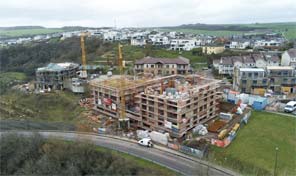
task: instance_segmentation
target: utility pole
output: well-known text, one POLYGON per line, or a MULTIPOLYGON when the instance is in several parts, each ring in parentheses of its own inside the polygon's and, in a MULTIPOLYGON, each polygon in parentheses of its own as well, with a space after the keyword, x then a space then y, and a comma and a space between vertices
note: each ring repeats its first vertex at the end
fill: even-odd
POLYGON ((276 154, 275 152, 275 161, 274 172, 274 176, 276 176, 277 163, 278 153, 279 149, 277 146, 275 149, 276 154))

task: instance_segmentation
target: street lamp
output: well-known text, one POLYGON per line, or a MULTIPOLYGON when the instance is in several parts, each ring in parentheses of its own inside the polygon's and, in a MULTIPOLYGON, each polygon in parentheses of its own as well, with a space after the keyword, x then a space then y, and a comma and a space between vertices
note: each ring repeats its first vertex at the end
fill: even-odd
POLYGON ((274 172, 274 176, 276 176, 276 175, 277 161, 279 148, 277 146, 275 149, 275 161, 274 172))

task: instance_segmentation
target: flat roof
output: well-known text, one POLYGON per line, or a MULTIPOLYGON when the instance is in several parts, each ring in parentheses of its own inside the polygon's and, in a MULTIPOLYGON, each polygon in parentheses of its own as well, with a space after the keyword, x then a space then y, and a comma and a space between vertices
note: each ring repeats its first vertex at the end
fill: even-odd
POLYGON ((238 70, 247 72, 249 71, 250 72, 258 71, 256 72, 262 72, 266 71, 262 68, 241 68, 238 70))
POLYGON ((294 68, 290 66, 267 66, 266 68, 269 70, 293 70, 294 68))

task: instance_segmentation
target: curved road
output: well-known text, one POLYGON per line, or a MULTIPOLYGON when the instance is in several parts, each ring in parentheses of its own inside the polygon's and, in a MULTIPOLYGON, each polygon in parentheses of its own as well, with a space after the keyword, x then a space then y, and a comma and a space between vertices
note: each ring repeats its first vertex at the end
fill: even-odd
MULTIPOLYGON (((187 156, 181 153, 164 148, 165 149, 159 149, 162 147, 148 148, 144 147, 130 141, 112 137, 96 135, 87 134, 83 133, 63 132, 53 132, 39 131, 38 133, 42 136, 46 138, 53 137, 71 141, 92 141, 94 144, 111 149, 126 153, 148 160, 161 165, 168 168, 180 173, 184 175, 213 175, 217 176, 226 175, 238 175, 233 172, 217 166, 212 166, 208 167, 206 162, 187 156)), ((24 131, 12 131, 15 133, 30 136, 34 134, 34 132, 24 131)), ((5 131, 0 132, 1 135, 6 134, 12 132, 5 131)))

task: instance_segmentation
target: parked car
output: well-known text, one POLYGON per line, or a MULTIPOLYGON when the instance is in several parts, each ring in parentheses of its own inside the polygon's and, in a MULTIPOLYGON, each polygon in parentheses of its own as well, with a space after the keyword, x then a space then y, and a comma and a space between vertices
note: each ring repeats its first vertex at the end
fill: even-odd
POLYGON ((296 110, 296 101, 291 101, 287 103, 284 109, 285 112, 290 112, 290 113, 296 110))
POLYGON ((138 141, 139 146, 140 145, 148 147, 153 147, 153 144, 150 138, 144 138, 138 141))

